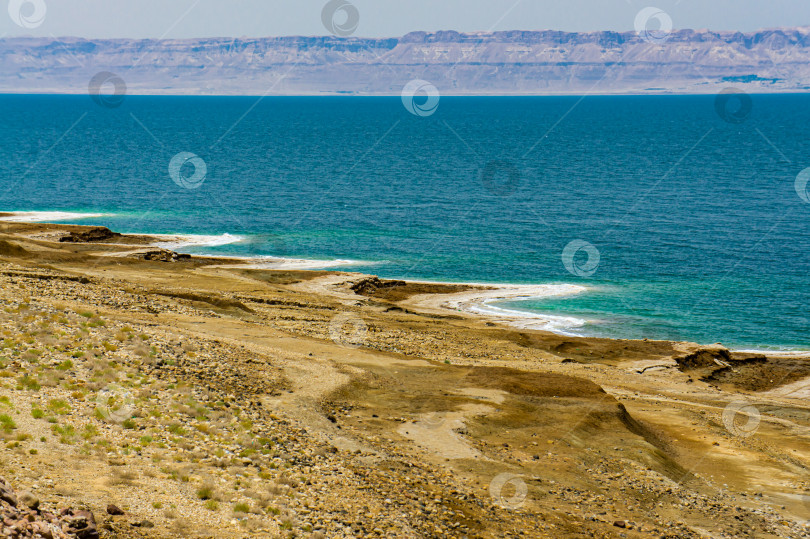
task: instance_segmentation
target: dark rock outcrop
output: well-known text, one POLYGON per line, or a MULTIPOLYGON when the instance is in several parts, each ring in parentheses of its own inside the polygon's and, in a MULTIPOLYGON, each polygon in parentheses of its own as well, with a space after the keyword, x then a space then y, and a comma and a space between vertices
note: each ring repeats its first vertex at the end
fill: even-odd
POLYGON ((121 233, 116 233, 105 227, 94 227, 88 230, 76 232, 75 231, 71 232, 66 236, 61 237, 59 241, 67 243, 81 243, 102 242, 121 237, 121 233))
POLYGON ((156 250, 147 252, 142 255, 144 260, 150 261, 173 262, 191 259, 191 255, 177 253, 173 251, 164 249, 156 250))
POLYGON ((407 285, 405 281, 398 281, 392 280, 384 281, 375 276, 370 276, 372 277, 365 278, 355 283, 349 288, 357 294, 362 295, 372 295, 376 290, 407 285))
POLYGON ((728 367, 731 360, 731 356, 728 349, 717 347, 705 347, 683 356, 679 356, 674 358, 680 369, 684 371, 698 369, 704 369, 708 368, 712 369, 720 367, 728 367))

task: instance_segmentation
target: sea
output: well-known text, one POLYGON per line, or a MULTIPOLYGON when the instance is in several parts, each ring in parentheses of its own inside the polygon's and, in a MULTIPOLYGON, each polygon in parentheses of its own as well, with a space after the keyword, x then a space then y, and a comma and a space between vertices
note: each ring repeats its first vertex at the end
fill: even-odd
POLYGON ((810 162, 810 95, 745 95, 730 91, 718 95, 684 96, 432 97, 410 102, 400 96, 216 97, 127 96, 121 100, 59 95, 0 95, 0 211, 48 212, 53 221, 106 226, 119 232, 187 235, 192 239, 178 250, 199 254, 253 257, 258 261, 286 258, 312 260, 312 266, 370 273, 381 277, 446 282, 577 285, 578 294, 498 300, 490 305, 516 316, 550 315, 569 322, 553 329, 575 335, 719 342, 736 349, 810 351, 810 197, 807 190, 810 162))

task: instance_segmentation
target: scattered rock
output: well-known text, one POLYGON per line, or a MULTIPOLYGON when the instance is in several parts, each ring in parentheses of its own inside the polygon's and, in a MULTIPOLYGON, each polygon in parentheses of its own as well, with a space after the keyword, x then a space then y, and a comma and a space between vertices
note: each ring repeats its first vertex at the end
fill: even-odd
POLYGON ((110 515, 125 515, 124 511, 115 505, 113 504, 109 504, 106 509, 107 513, 110 515))
POLYGON ((31 509, 35 510, 39 507, 40 503, 39 499, 30 492, 28 491, 24 491, 19 494, 19 500, 22 504, 31 509))
POLYGON ((100 539, 94 515, 89 511, 77 511, 67 508, 58 513, 40 510, 40 500, 30 492, 24 491, 17 495, 8 482, 0 477, 0 500, 5 503, 0 503, 0 523, 2 527, 2 537, 8 537, 19 538, 38 537, 46 539, 100 539))
POLYGON ((146 252, 142 254, 143 259, 149 261, 173 262, 191 259, 191 255, 177 253, 173 251, 164 249, 160 249, 146 252))
POLYGON ((4 479, 0 478, 0 501, 6 502, 13 507, 15 507, 18 505, 18 501, 15 495, 13 490, 10 486, 4 479))
POLYGON ((83 510, 74 511, 69 508, 67 511, 63 511, 64 517, 67 524, 67 532, 74 535, 80 539, 98 539, 99 535, 95 518, 92 512, 83 510))

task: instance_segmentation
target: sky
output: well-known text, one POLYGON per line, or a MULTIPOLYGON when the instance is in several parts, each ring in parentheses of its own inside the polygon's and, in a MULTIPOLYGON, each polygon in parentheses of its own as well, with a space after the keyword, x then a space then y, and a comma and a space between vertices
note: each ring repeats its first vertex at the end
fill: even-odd
MULTIPOLYGON (((635 17, 642 9, 653 6, 667 13, 676 29, 682 28, 747 31, 778 26, 810 26, 810 0, 336 0, 353 3, 360 20, 352 34, 361 37, 401 36, 411 31, 457 30, 467 32, 505 30, 533 30, 552 29, 568 31, 633 30, 635 17)), ((1 0, 10 6, 9 16, 1 16, 0 36, 74 36, 90 38, 144 38, 253 37, 291 35, 325 35, 329 33, 322 21, 322 12, 328 0, 1 0), (33 21, 24 27, 10 15, 20 4, 24 18, 33 21)))

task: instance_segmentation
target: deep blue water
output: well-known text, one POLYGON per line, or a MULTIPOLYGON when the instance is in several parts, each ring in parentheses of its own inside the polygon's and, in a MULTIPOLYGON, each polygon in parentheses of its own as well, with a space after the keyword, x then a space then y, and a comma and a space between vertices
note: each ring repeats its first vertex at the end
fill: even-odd
MULTIPOLYGON (((353 268, 387 277, 486 282, 585 284, 594 290, 569 299, 519 302, 520 308, 600 320, 579 330, 586 334, 720 342, 737 347, 810 349, 807 308, 810 303, 810 207, 797 194, 793 181, 810 163, 810 95, 753 96, 750 118, 739 124, 727 123, 717 114, 714 96, 628 97, 442 98, 435 115, 414 117, 397 98, 322 97, 279 98, 127 97, 120 108, 103 108, 84 96, 0 96, 0 210, 67 210, 116 214, 86 221, 126 232, 221 234, 245 235, 246 241, 206 250, 215 253, 366 260, 373 263, 353 268), (192 152, 204 160, 208 173, 198 189, 186 189, 170 179, 169 163, 178 152, 192 152), (563 251, 573 239, 592 243, 601 259, 591 276, 574 275, 563 264, 563 251)), ((588 269, 582 250, 573 262, 588 269)))

